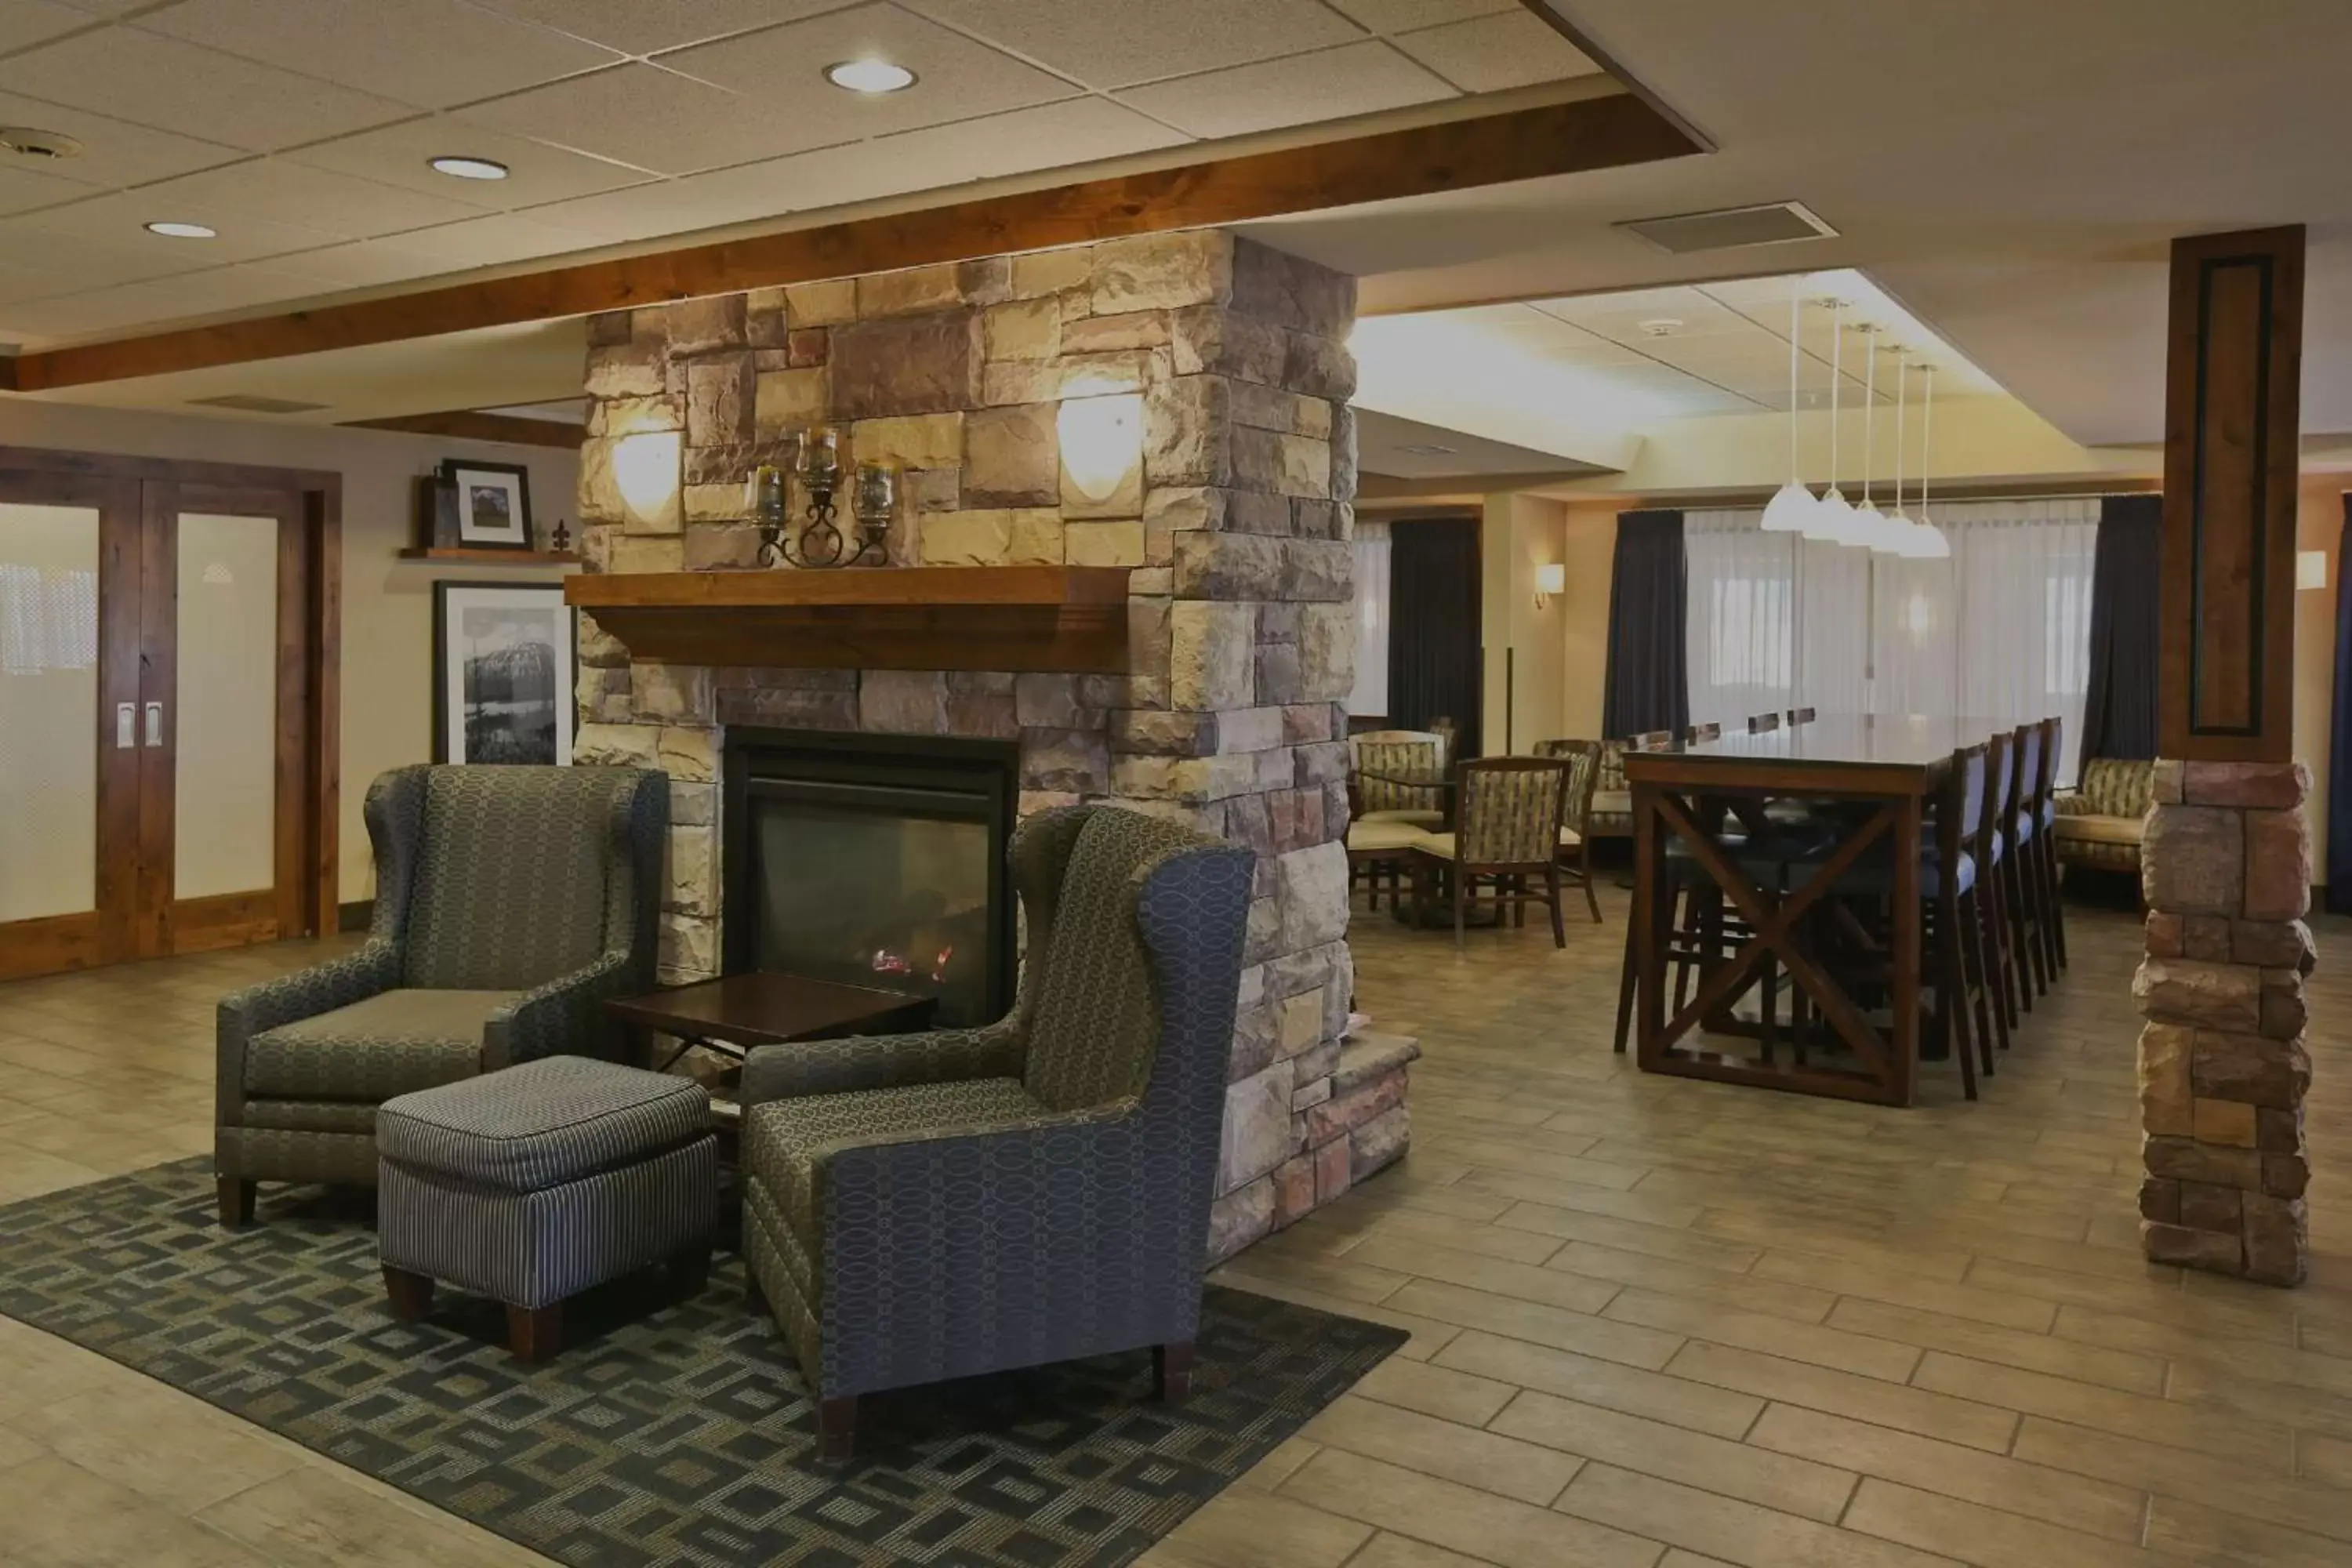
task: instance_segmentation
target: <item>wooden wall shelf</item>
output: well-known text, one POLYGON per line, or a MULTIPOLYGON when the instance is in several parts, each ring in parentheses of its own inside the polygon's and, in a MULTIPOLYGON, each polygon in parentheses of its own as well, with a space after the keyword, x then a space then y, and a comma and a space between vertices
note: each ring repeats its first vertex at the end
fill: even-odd
POLYGON ((577 575, 565 580, 566 601, 586 611, 637 658, 694 665, 795 668, 1122 673, 1128 668, 1128 567, 1010 566, 868 568, 577 575))
POLYGON ((519 565, 534 566, 580 564, 583 559, 579 552, 547 551, 457 547, 406 547, 397 552, 398 558, 404 561, 467 563, 479 565, 519 565))

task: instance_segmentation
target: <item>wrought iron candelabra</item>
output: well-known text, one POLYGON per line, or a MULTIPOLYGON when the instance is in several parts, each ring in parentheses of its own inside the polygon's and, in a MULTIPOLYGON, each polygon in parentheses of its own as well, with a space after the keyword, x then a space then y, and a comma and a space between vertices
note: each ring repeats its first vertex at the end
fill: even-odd
POLYGON ((839 522, 836 498, 843 476, 840 433, 830 427, 818 427, 802 434, 790 477, 797 479, 806 499, 806 513, 797 531, 792 526, 788 479, 784 469, 762 466, 754 477, 761 543, 758 557, 761 565, 815 569, 884 564, 887 557, 887 532, 897 502, 897 469, 886 462, 858 462, 851 471, 851 528, 845 531, 839 522))

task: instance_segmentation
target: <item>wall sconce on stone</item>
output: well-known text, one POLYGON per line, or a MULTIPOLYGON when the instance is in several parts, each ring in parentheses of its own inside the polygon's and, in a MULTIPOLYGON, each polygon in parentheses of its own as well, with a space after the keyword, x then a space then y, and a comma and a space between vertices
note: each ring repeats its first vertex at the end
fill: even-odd
POLYGON ((1057 428, 1064 515, 1076 518, 1134 517, 1140 514, 1142 502, 1141 446, 1142 400, 1139 393, 1066 397, 1057 409, 1057 428))
POLYGON ((613 478, 625 509, 625 524, 630 531, 673 532, 679 527, 681 439, 677 432, 639 432, 621 438, 612 448, 613 478))
POLYGON ((1538 609, 1545 609, 1552 597, 1565 592, 1565 565, 1559 563, 1538 563, 1536 572, 1536 586, 1535 602, 1538 609))

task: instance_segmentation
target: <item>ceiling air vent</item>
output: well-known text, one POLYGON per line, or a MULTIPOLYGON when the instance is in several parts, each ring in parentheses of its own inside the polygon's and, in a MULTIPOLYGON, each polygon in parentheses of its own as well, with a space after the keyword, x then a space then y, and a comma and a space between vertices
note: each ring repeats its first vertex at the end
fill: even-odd
POLYGON ((318 411, 331 406, 325 404, 252 395, 225 395, 189 400, 192 405, 248 413, 283 415, 318 411))
POLYGON ((0 153, 39 162, 61 161, 80 156, 84 151, 83 143, 72 136, 27 127, 0 126, 0 153))
POLYGON ((1633 233, 1666 252, 1679 254, 1836 237, 1837 231, 1797 202, 1782 202, 1622 222, 1612 226, 1633 233))

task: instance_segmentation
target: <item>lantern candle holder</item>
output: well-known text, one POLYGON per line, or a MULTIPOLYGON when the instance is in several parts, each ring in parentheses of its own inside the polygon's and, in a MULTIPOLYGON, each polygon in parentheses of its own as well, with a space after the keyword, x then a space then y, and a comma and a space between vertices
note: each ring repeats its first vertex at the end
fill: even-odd
POLYGON ((786 564, 802 570, 882 564, 887 559, 887 529, 897 506, 897 466, 879 462, 856 463, 850 473, 851 531, 845 531, 839 523, 836 499, 843 482, 842 435, 835 427, 817 426, 802 433, 790 475, 805 498, 805 515, 796 531, 792 526, 788 479, 782 469, 765 466, 755 475, 756 508, 761 542, 759 557, 761 565, 786 564))

